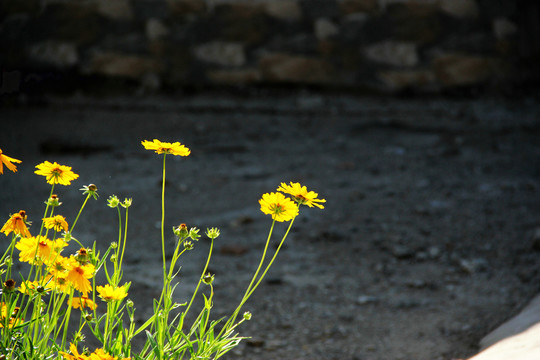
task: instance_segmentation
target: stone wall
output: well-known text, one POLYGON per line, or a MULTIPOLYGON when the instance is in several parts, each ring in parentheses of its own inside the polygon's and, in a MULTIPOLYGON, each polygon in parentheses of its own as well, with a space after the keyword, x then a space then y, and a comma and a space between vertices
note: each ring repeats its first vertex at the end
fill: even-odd
POLYGON ((351 88, 393 92, 410 89, 422 92, 435 92, 467 86, 503 86, 509 83, 519 83, 534 76, 540 47, 540 7, 535 0, 262 0, 254 1, 226 0, 1 0, 0 5, 0 57, 3 94, 27 89, 54 87, 66 83, 83 86, 91 79, 132 83, 149 90, 212 86, 310 85, 333 88, 351 88))

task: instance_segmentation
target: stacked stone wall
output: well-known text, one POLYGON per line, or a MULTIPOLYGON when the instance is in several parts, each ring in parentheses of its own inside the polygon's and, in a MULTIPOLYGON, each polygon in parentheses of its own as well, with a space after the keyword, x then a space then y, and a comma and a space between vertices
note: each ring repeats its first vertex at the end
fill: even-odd
POLYGON ((411 89, 423 92, 435 92, 467 86, 502 86, 527 81, 534 77, 540 47, 540 4, 531 0, 257 0, 3 0, 0 4, 0 54, 3 93, 41 85, 45 87, 66 82, 85 84, 89 78, 131 82, 151 90, 188 87, 221 86, 310 85, 326 88, 351 88, 395 92, 411 89))

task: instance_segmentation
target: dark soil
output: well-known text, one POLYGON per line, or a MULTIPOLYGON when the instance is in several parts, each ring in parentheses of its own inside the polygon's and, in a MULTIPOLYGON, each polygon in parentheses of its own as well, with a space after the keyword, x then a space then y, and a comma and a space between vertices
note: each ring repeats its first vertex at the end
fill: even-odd
MULTIPOLYGON (((14 106, 1 110, 0 148, 8 155, 23 160, 17 174, 7 173, 0 177, 0 213, 6 220, 10 214, 25 208, 32 222, 39 223, 51 187, 33 173, 35 165, 47 159, 71 166, 81 177, 70 187, 57 186, 55 190, 64 204, 58 211, 72 221, 83 199, 78 189, 91 182, 99 187, 100 199, 89 203, 75 230, 75 237, 88 244, 95 240, 101 250, 117 239, 117 213, 106 206, 107 196, 132 197, 125 271, 125 279, 133 282, 130 292, 141 320, 151 312, 151 298, 158 295, 161 281, 160 214, 161 157, 143 149, 140 140, 181 141, 193 151, 189 158, 171 157, 167 160, 166 213, 168 252, 172 251, 173 235, 168 229, 181 222, 202 228, 217 226, 222 230, 209 268, 216 274, 214 310, 216 318, 232 312, 257 265, 271 221, 259 211, 258 200, 263 193, 275 191, 280 182, 299 181, 328 201, 324 210, 304 207, 276 263, 246 307, 254 317, 239 330, 250 338, 224 358, 233 359, 447 360, 474 355, 481 337, 518 311, 538 292, 540 283, 540 105, 537 100, 360 98, 306 92, 246 98, 221 95, 202 95, 178 98, 131 98, 95 99, 83 97, 46 100, 42 106, 14 106)), ((177 301, 186 302, 202 270, 209 243, 203 239, 183 258, 177 301)), ((285 227, 277 226, 275 244, 285 227)))

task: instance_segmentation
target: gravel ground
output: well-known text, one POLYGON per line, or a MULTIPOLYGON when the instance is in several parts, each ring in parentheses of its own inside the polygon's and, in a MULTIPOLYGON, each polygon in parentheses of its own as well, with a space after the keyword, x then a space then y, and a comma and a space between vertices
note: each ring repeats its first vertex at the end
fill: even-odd
MULTIPOLYGON (((481 337, 515 313, 538 292, 540 245, 540 103, 535 99, 417 99, 371 98, 303 92, 249 97, 204 94, 187 97, 113 98, 102 99, 79 96, 47 99, 39 105, 14 105, 1 109, 0 147, 6 154, 23 160, 18 173, 0 176, 0 213, 6 220, 9 214, 25 208, 31 220, 38 223, 50 188, 33 173, 35 164, 47 160, 71 166, 81 177, 70 187, 56 188, 64 204, 60 210, 71 221, 83 198, 77 188, 95 182, 101 195, 98 201, 90 202, 74 234, 85 243, 96 241, 101 250, 116 239, 117 213, 106 207, 107 196, 132 197, 125 279, 133 282, 130 294, 141 320, 150 313, 152 297, 159 293, 161 252, 159 242, 161 158, 141 148, 140 140, 181 141, 193 151, 189 157, 168 159, 166 221, 168 227, 184 222, 190 226, 222 228, 210 268, 216 274, 214 312, 217 318, 233 310, 257 265, 271 221, 259 211, 258 200, 262 193, 274 191, 281 181, 300 181, 328 201, 324 210, 304 208, 277 261, 265 281, 245 307, 255 315, 240 331, 250 337, 225 358, 232 359, 449 360, 474 355, 481 337)), ((209 243, 202 239, 183 260, 177 301, 186 301, 199 276, 209 243)), ((168 247, 172 249, 173 237, 170 233, 168 247)), ((277 235, 285 229, 278 225, 277 235)))

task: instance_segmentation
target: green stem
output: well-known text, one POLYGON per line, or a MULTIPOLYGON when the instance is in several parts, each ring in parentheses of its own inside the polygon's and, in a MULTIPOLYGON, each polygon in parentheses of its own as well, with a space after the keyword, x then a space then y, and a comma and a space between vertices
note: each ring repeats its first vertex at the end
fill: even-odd
MULTIPOLYGON (((49 199, 52 197, 55 185, 53 182, 51 189, 51 191, 46 203, 47 204, 45 210, 43 217, 44 218, 48 217, 47 216, 48 211, 49 207, 49 203, 48 199, 49 199)), ((40 232, 39 230, 39 235, 41 235, 43 230, 44 224, 43 220, 41 223, 40 232)))
POLYGON ((121 212, 119 207, 117 207, 118 216, 119 220, 118 241, 118 243, 116 249, 114 249, 114 254, 116 258, 114 262, 113 284, 113 286, 117 286, 120 280, 121 279, 117 279, 118 269, 118 248, 122 246, 122 219, 121 212))
POLYGON ((220 335, 233 324, 242 306, 245 302, 250 291, 261 269, 263 264, 266 257, 267 250, 270 242, 274 227, 276 221, 273 219, 266 242, 258 267, 252 278, 250 283, 247 288, 244 294, 240 303, 224 326, 220 333, 220 335))
MULTIPOLYGON (((123 263, 123 259, 125 251, 127 238, 128 222, 128 211, 129 207, 126 207, 126 215, 123 240, 122 246, 120 259, 119 264, 119 270, 121 270, 121 267, 123 263)), ((118 283, 121 279, 121 276, 118 280, 118 283)))
POLYGON ((164 230, 165 208, 165 192, 166 170, 166 153, 164 153, 163 160, 163 168, 162 183, 161 206, 161 210, 162 214, 161 219, 161 237, 162 253, 163 269, 163 273, 164 283, 166 280, 166 275, 167 277, 166 268, 165 243, 164 230))
POLYGON ((198 292, 199 287, 206 272, 209 264, 213 249, 214 239, 211 239, 211 242, 209 252, 206 263, 202 272, 195 290, 189 303, 182 315, 180 322, 179 330, 183 328, 183 323, 184 319, 188 312, 198 292))
POLYGON ((87 202, 91 195, 90 192, 85 199, 74 221, 71 227, 70 232, 71 233, 72 233, 79 218, 87 202))
POLYGON ((265 269, 263 273, 260 277, 258 281, 255 285, 250 291, 247 295, 244 302, 249 298, 259 285, 262 280, 265 276, 269 269, 272 265, 278 254, 290 230, 295 219, 294 217, 291 221, 287 230, 281 241, 272 258, 265 269))
MULTIPOLYGON (((259 272, 265 256, 264 254, 260 264, 245 294, 240 303, 229 320, 224 327, 220 333, 220 336, 223 331, 227 332, 231 330, 231 325, 233 325, 236 318, 242 307, 245 303, 251 296, 257 288, 266 275, 266 274, 272 265, 278 254, 280 250, 292 227, 295 218, 293 218, 290 223, 288 228, 281 241, 272 258, 259 278, 257 282, 253 285, 254 280, 259 272)), ((265 252, 268 245, 269 240, 268 238, 267 245, 265 248, 265 252)), ((271 230, 272 230, 274 223, 273 221, 271 230)))

